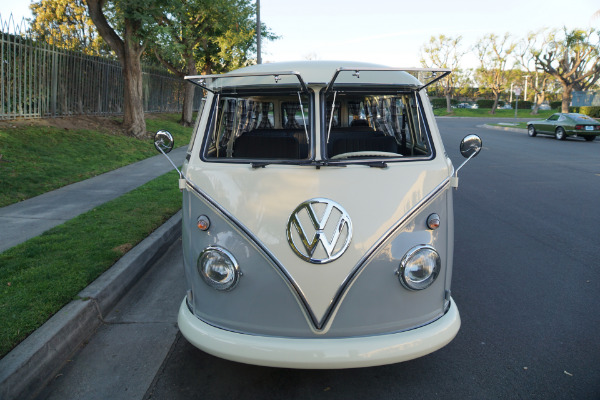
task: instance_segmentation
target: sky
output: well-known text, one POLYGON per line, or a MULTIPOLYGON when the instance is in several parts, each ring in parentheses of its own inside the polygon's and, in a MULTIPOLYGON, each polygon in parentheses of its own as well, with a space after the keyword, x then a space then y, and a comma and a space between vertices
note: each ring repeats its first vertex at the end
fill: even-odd
MULTIPOLYGON (((421 49, 431 36, 445 35, 452 37, 462 36, 463 50, 468 50, 482 37, 491 33, 502 36, 507 32, 517 39, 524 38, 528 32, 546 28, 594 28, 600 30, 600 18, 591 18, 600 8, 600 0, 500 0, 492 1, 470 0, 430 0, 425 2, 398 0, 260 0, 261 20, 281 39, 271 42, 262 42, 263 62, 287 61, 312 59, 354 61, 366 61, 396 67, 419 67, 421 49)), ((26 0, 0 0, 0 14, 4 22, 11 13, 16 20, 31 16, 28 7, 30 2, 26 0)), ((461 65, 467 68, 477 67, 476 54, 471 51, 466 54, 461 65)))

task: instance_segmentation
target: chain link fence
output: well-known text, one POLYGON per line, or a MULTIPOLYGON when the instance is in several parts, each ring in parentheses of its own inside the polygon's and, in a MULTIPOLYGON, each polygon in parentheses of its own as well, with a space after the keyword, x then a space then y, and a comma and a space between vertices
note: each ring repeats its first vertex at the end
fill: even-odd
MULTIPOLYGON (((19 24, 14 22, 11 15, 8 20, 3 20, 0 14, 0 119, 37 118, 91 114, 98 115, 123 114, 123 95, 124 85, 121 65, 117 60, 84 54, 55 47, 51 45, 33 40, 23 21, 19 24)), ((160 67, 143 65, 143 91, 145 112, 180 112, 182 107, 184 92, 184 81, 160 67)), ((195 101, 199 103, 201 96, 197 95, 195 101)))

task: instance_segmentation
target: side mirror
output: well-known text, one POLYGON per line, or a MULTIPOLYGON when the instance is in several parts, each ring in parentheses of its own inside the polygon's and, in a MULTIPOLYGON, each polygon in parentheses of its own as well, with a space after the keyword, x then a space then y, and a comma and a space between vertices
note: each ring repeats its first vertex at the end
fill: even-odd
POLYGON ((460 152, 466 159, 455 171, 454 175, 452 178, 451 183, 452 187, 458 187, 458 171, 472 158, 479 154, 482 148, 482 141, 480 137, 473 134, 471 134, 464 137, 460 144, 460 152))
POLYGON ((174 140, 172 136, 168 131, 164 130, 159 130, 154 137, 154 145, 156 149, 160 152, 164 153, 168 153, 173 149, 174 145, 174 140))
POLYGON ((482 141, 480 137, 476 135, 472 134, 467 136, 460 142, 460 151, 464 158, 470 158, 474 157, 479 154, 482 148, 482 141))

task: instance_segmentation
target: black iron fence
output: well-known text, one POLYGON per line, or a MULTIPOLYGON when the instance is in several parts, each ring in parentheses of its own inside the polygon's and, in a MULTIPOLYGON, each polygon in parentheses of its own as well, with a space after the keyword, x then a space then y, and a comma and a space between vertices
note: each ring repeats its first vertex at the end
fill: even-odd
MULTIPOLYGON (((8 21, 3 21, 0 14, 0 119, 29 118, 36 118, 88 114, 119 114, 123 112, 123 86, 122 68, 119 62, 113 59, 86 55, 81 53, 58 48, 48 44, 33 40, 24 23, 16 24, 10 17, 8 21)), ((176 112, 181 111, 184 93, 184 81, 160 67, 143 65, 143 83, 144 111, 149 112, 176 112)))

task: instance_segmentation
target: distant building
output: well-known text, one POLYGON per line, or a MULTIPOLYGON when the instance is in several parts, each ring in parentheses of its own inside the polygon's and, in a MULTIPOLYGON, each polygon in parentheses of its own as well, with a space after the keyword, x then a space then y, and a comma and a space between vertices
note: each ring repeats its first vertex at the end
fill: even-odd
POLYGON ((594 91, 574 91, 572 94, 572 101, 571 105, 575 107, 586 106, 600 106, 600 91, 592 92, 594 91))

